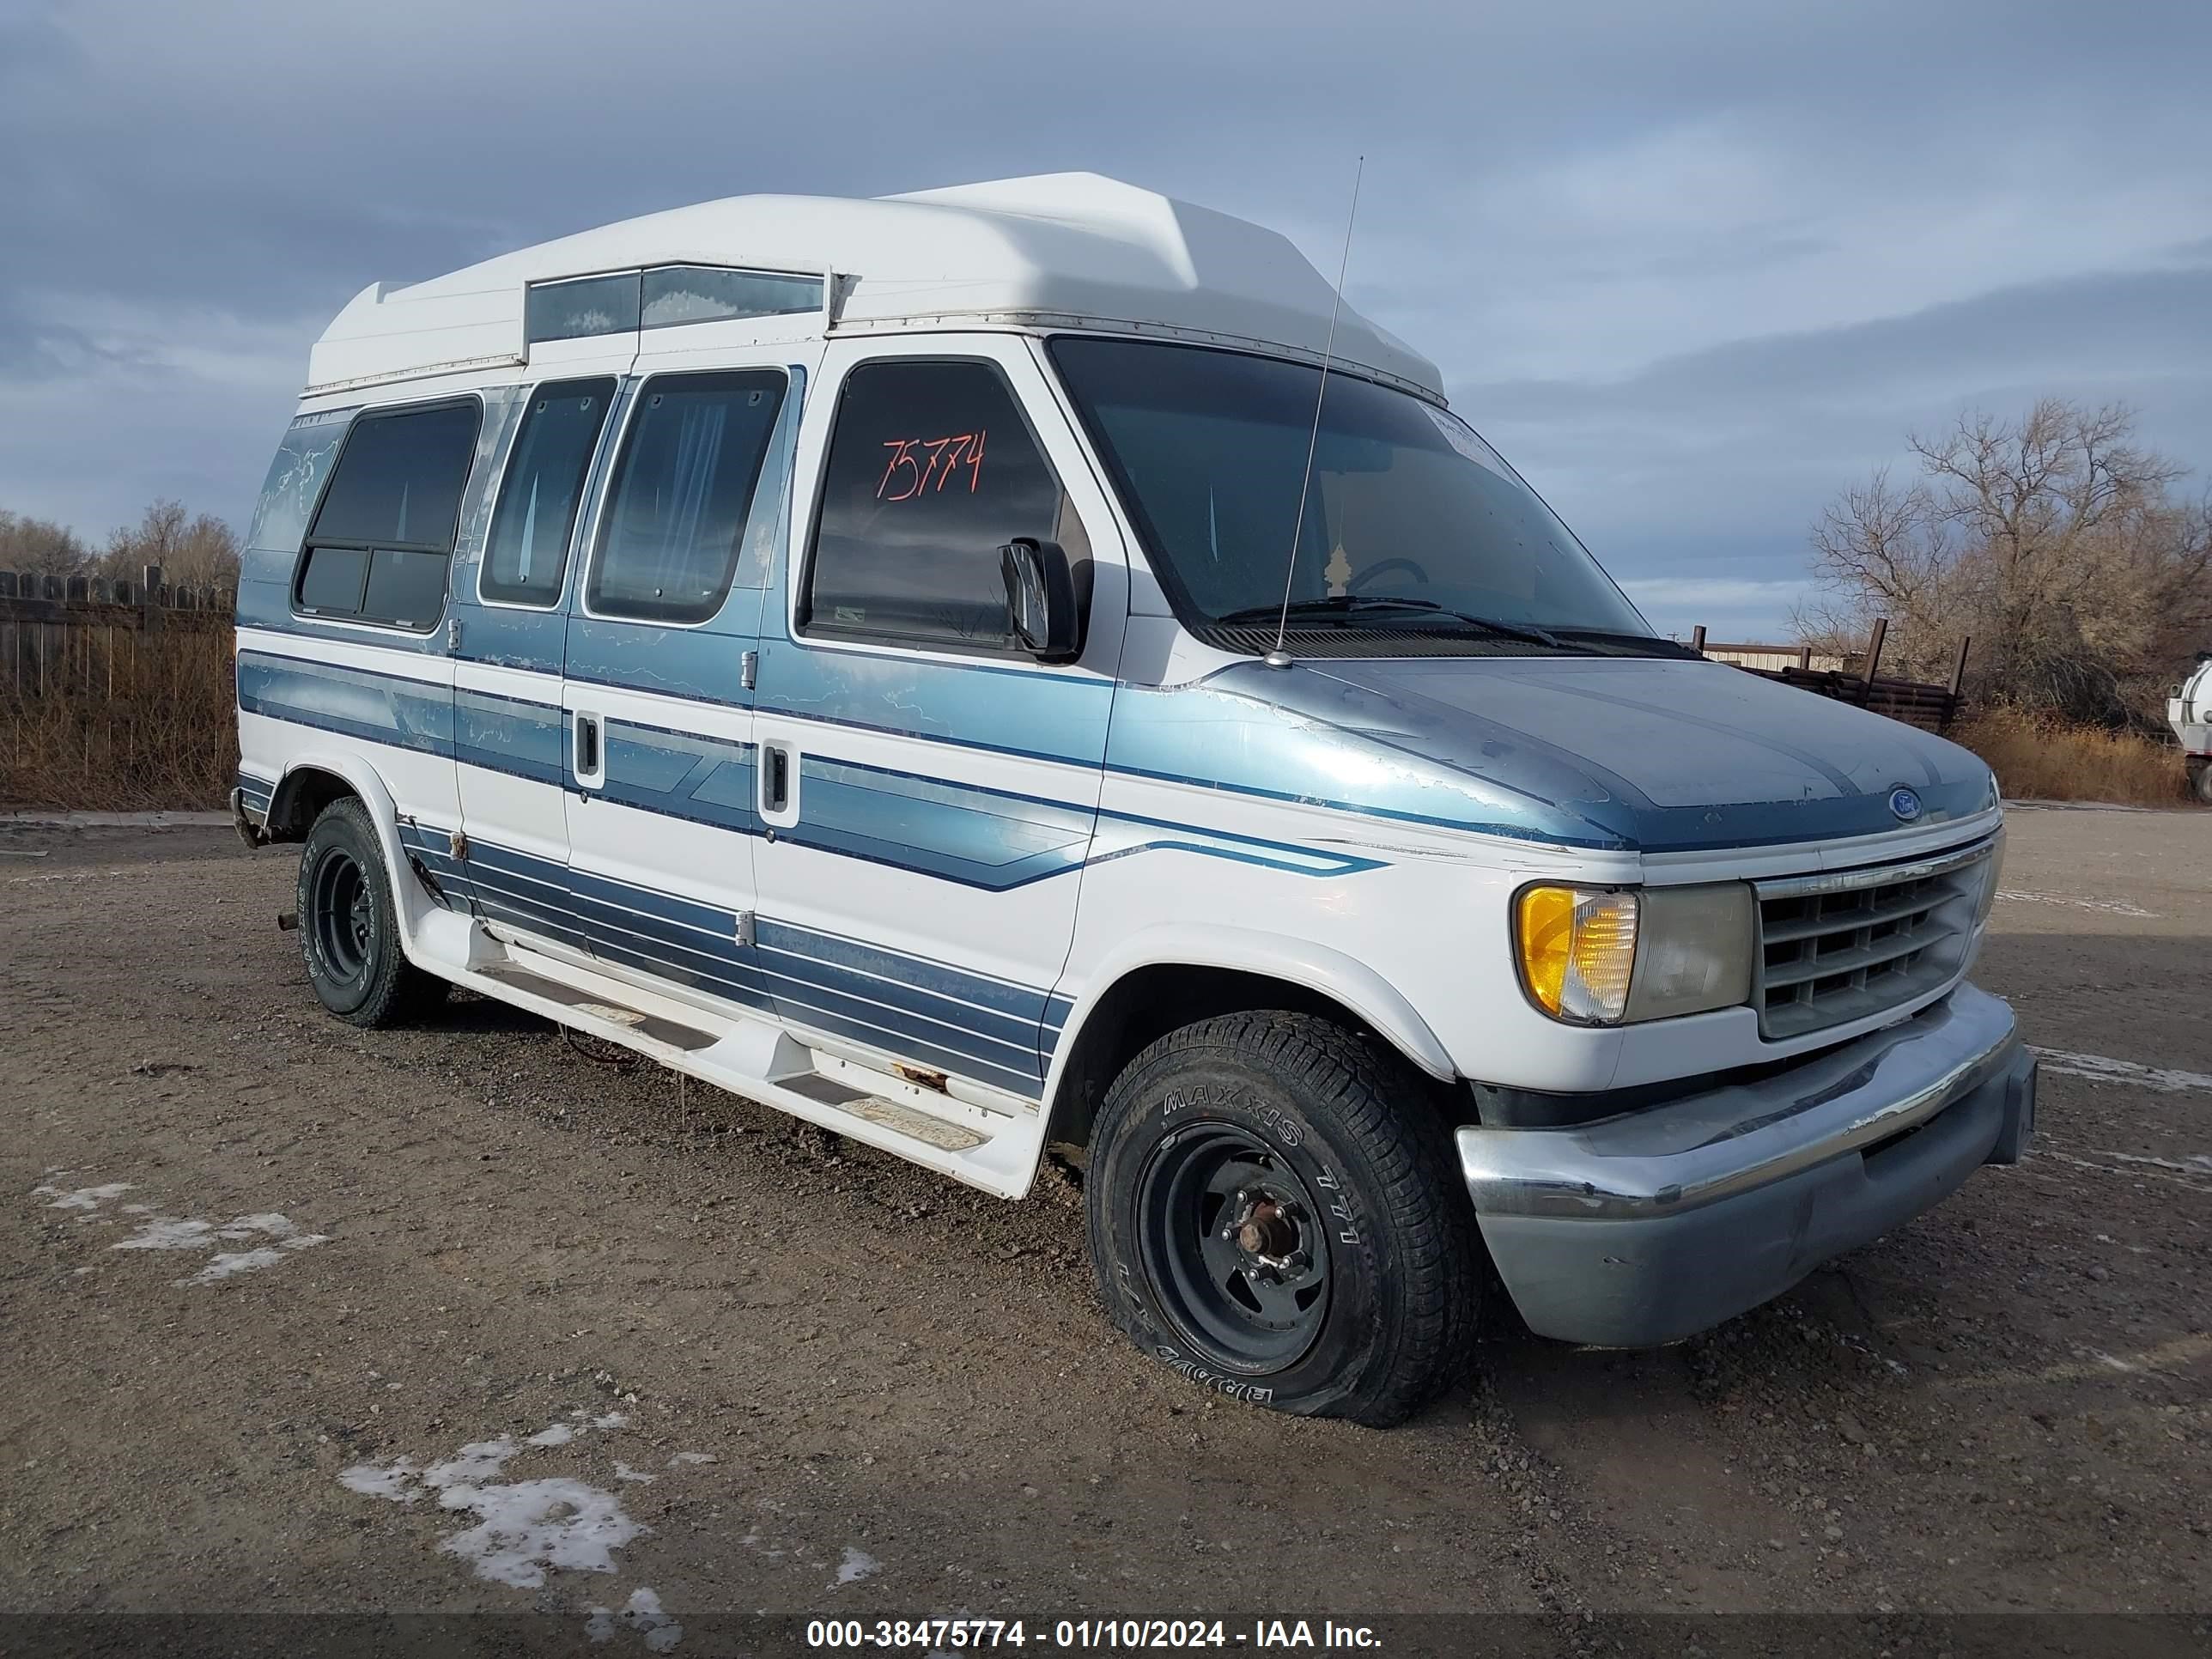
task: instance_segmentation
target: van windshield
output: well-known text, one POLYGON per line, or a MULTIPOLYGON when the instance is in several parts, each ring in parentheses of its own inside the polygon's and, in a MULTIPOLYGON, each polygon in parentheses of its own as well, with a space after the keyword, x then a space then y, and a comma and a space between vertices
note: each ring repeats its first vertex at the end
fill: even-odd
POLYGON ((1104 456, 1181 620, 1212 643, 1247 649, 1254 627, 1272 636, 1289 575, 1290 625, 1308 648, 1381 635, 1462 641, 1467 649, 1589 648, 1672 654, 1566 527, 1471 428, 1416 397, 1340 373, 1330 374, 1314 441, 1318 368, 1199 346, 1062 336, 1049 349, 1094 441, 1104 456), (1310 442, 1313 472, 1299 510, 1310 442))

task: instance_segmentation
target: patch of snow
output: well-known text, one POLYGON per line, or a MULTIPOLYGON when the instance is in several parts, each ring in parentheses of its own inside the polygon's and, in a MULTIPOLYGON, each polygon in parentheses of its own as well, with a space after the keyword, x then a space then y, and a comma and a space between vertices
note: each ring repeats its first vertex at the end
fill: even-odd
POLYGON ((398 1459, 386 1464, 365 1464, 354 1466, 339 1472, 339 1482, 355 1492, 411 1504, 419 1494, 414 1485, 415 1468, 406 1459, 398 1459))
POLYGON ((837 1569, 836 1583, 839 1585, 861 1581, 880 1571, 882 1565, 879 1560, 854 1546, 848 1545, 844 1549, 837 1569))
POLYGON ((142 1224, 137 1234, 110 1247, 116 1249, 149 1249, 168 1250, 205 1248, 212 1243, 213 1224, 204 1220, 165 1217, 158 1217, 142 1224))
POLYGON ((592 1417, 589 1420, 590 1427, 601 1430, 612 1430, 626 1426, 630 1419, 625 1413, 617 1412, 592 1417))
POLYGON ((132 1182, 115 1182, 65 1191, 53 1186, 43 1184, 32 1189, 33 1195, 47 1197, 51 1200, 45 1207, 58 1209, 91 1211, 134 1188, 132 1182))
POLYGON ((616 1477, 622 1481, 642 1483, 651 1483, 656 1477, 633 1468, 622 1460, 617 1460, 614 1465, 616 1477))
POLYGON ((629 1542, 643 1529, 623 1512, 613 1493, 573 1479, 557 1477, 514 1482, 450 1486, 441 1493, 440 1504, 445 1509, 471 1511, 480 1517, 478 1525, 441 1540, 440 1550, 470 1560, 478 1577, 520 1589, 542 1587, 547 1570, 614 1573, 613 1551, 629 1542))
POLYGON ((2097 1083, 2130 1085, 2161 1092, 2212 1091, 2212 1075, 2152 1066, 2093 1054, 2035 1048, 2045 1072, 2081 1077, 2097 1083))
MULTIPOLYGON (((558 1424, 519 1443, 512 1433, 462 1445, 452 1457, 417 1471, 407 1459, 356 1466, 340 1474, 340 1482, 356 1492, 409 1503, 423 1490, 434 1493, 441 1509, 474 1514, 477 1523, 440 1540, 438 1550, 469 1560, 478 1577, 522 1589, 541 1587, 549 1571, 615 1572, 613 1553, 647 1529, 626 1515, 613 1493, 576 1479, 558 1476, 507 1482, 501 1477, 508 1462, 528 1449, 555 1449, 574 1438, 574 1431, 558 1424)), ((682 1634, 647 1592, 650 1606, 633 1601, 623 1617, 644 1632, 647 1645, 662 1651, 682 1634)))
POLYGON ((2088 898, 2035 892, 2001 890, 1996 896, 2000 902, 2035 902, 2063 905, 2098 913, 2139 918, 2155 919, 2157 915, 2127 901, 2088 898))
POLYGON ((2137 1164, 2188 1173, 2212 1175, 2212 1154, 2197 1153, 2185 1154, 2179 1160, 2114 1152, 2106 1152, 2100 1154, 2120 1163, 2137 1164))
POLYGON ((694 1451, 680 1451, 672 1455, 668 1461, 670 1466, 714 1464, 718 1460, 714 1455, 694 1451))
POLYGON ((505 1464, 520 1449, 511 1435, 502 1434, 493 1439, 464 1444, 453 1458, 425 1470, 423 1479, 430 1486, 440 1488, 485 1480, 501 1474, 505 1464))
POLYGON ((135 1234, 111 1247, 117 1249, 180 1250, 210 1248, 218 1241, 243 1241, 260 1237, 273 1241, 248 1250, 217 1254, 197 1273, 175 1282, 180 1285, 213 1284, 245 1273, 264 1269, 283 1260, 286 1254, 330 1242, 327 1235, 301 1233, 285 1215, 270 1212, 238 1217, 219 1227, 203 1219, 157 1216, 142 1223, 135 1234))
POLYGON ((327 1235, 295 1234, 283 1238, 276 1246, 266 1246, 243 1252, 217 1254, 199 1273, 175 1282, 182 1285, 214 1283, 241 1273, 254 1271, 272 1266, 284 1259, 285 1254, 330 1242, 327 1235))
POLYGON ((681 1639, 683 1628, 664 1612, 656 1592, 646 1587, 633 1591, 623 1611, 618 1616, 602 1605, 592 1607, 585 1631, 589 1638, 596 1643, 613 1638, 617 1620, 643 1632, 645 1644, 651 1651, 665 1652, 674 1648, 681 1639))
POLYGON ((287 1236, 297 1231, 293 1224, 281 1213, 268 1212, 259 1214, 237 1217, 217 1231, 217 1237, 228 1240, 248 1238, 259 1235, 287 1236))

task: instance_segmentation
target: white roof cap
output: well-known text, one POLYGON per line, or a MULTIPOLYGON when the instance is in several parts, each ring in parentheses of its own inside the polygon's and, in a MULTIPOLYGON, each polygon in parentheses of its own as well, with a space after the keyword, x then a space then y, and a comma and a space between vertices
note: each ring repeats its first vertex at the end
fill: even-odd
MULTIPOLYGON (((326 330, 310 358, 310 390, 486 361, 520 359, 526 283, 644 266, 690 264, 799 272, 835 271, 845 279, 840 326, 943 317, 1169 331, 1267 345, 1318 358, 1328 339, 1333 288, 1284 236, 1253 223, 1089 173, 1010 179, 870 200, 771 195, 736 197, 654 214, 554 240, 411 286, 378 284, 362 291, 326 330)), ((1347 307, 1335 320, 1335 357, 1442 396, 1436 366, 1347 307)))

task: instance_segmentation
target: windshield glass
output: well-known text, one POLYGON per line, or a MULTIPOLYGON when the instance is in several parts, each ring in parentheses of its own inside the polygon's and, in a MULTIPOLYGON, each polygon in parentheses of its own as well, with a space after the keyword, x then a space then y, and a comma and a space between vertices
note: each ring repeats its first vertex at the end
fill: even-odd
POLYGON ((1050 350, 1152 554, 1155 568, 1187 624, 1273 623, 1283 596, 1297 520, 1295 568, 1288 573, 1293 623, 1345 630, 1414 626, 1491 638, 1465 619, 1476 618, 1545 630, 1650 637, 1650 629, 1565 526, 1469 427, 1414 396, 1338 373, 1328 376, 1317 441, 1313 440, 1319 368, 1256 356, 1174 344, 1062 336, 1050 350), (1310 441, 1314 464, 1303 518, 1297 515, 1310 441))

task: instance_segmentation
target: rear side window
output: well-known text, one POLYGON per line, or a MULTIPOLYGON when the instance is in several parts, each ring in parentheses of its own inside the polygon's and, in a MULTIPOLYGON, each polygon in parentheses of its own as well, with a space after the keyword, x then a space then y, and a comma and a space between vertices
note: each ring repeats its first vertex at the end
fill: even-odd
POLYGON ((356 410, 297 416, 286 433, 267 472, 246 542, 248 548, 296 555, 336 453, 356 410))
POLYGON ((443 609, 447 577, 461 500, 471 465, 480 419, 479 405, 471 401, 364 416, 354 422, 308 533, 295 594, 301 611, 425 629, 434 624, 443 609))
POLYGON ((980 362, 896 361, 860 365, 845 380, 829 455, 801 623, 811 632, 896 641, 945 648, 1006 652, 1012 645, 999 548, 1017 536, 1062 540, 1072 519, 1062 489, 1021 416, 1011 390, 994 367, 980 362))
POLYGON ((617 385, 611 378, 550 383, 538 388, 530 399, 497 501, 480 574, 480 593, 485 599, 532 605, 552 605, 561 592, 571 535, 589 470, 617 385))
POLYGON ((586 597, 592 614, 675 623, 699 623, 714 615, 729 590, 744 532, 784 396, 785 377, 775 370, 665 375, 648 380, 638 396, 610 487, 586 597))

